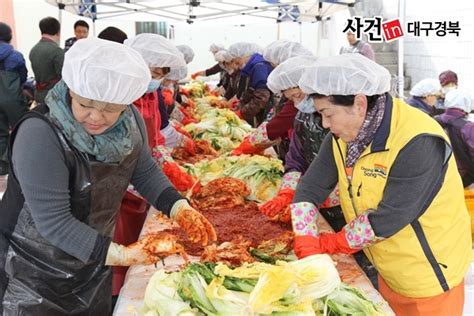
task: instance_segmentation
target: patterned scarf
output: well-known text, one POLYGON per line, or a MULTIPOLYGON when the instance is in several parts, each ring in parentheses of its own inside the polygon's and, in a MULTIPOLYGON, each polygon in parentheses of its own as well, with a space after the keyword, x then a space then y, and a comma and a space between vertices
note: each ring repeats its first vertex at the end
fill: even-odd
POLYGON ((371 110, 367 112, 366 117, 362 126, 359 132, 354 141, 350 142, 348 145, 346 161, 346 167, 353 167, 355 163, 362 153, 366 148, 372 141, 382 121, 385 109, 386 95, 384 94, 378 98, 374 106, 371 110))
POLYGON ((131 153, 133 148, 131 130, 138 129, 130 107, 122 113, 116 123, 110 128, 100 135, 90 135, 74 117, 67 99, 68 88, 64 82, 60 80, 50 91, 45 99, 45 103, 50 108, 49 116, 54 123, 59 127, 65 136, 71 143, 76 148, 80 151, 94 156, 96 160, 107 163, 114 163, 121 162, 125 157, 131 153))

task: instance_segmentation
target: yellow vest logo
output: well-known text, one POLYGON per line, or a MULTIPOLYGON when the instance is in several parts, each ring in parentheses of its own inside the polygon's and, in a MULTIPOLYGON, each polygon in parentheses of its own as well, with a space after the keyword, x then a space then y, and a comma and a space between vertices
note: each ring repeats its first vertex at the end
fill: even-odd
POLYGON ((364 176, 376 178, 377 176, 381 176, 382 178, 386 178, 387 174, 387 167, 379 164, 374 164, 374 167, 372 168, 367 168, 362 166, 361 168, 363 172, 364 176))

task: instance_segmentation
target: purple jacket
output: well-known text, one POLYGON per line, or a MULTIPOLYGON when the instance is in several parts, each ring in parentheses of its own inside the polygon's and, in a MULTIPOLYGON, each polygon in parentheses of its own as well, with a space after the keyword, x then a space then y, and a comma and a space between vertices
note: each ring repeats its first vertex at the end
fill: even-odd
POLYGON ((448 108, 444 113, 435 117, 435 118, 443 127, 446 131, 451 141, 453 149, 459 172, 463 180, 463 184, 466 186, 474 182, 474 123, 467 120, 465 112, 463 110, 455 108, 448 108))
POLYGON ((290 142, 289 149, 285 157, 285 173, 293 171, 297 171, 303 173, 308 169, 309 165, 305 157, 303 147, 295 133, 294 129, 290 138, 290 142))

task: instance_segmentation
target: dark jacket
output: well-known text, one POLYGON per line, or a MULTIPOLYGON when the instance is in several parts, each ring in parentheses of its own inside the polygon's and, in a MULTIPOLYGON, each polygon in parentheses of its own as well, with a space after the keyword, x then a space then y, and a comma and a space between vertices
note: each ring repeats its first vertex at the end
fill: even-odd
POLYGON ((58 45, 58 44, 47 38, 42 38, 31 50, 29 55, 36 82, 36 94, 35 99, 38 103, 42 103, 48 92, 61 78, 61 73, 64 60, 64 51, 58 45))
POLYGON ((20 77, 20 83, 22 84, 26 81, 27 77, 27 69, 25 64, 25 60, 22 54, 13 48, 13 46, 6 42, 0 41, 0 69, 7 71, 14 72, 18 73, 20 77))
POLYGON ((72 38, 68 38, 65 42, 65 44, 64 51, 67 52, 77 40, 77 38, 75 37, 70 37, 72 38))
POLYGON ((242 115, 247 122, 255 127, 261 124, 272 105, 271 101, 272 94, 266 85, 268 76, 272 70, 271 64, 265 60, 262 55, 255 53, 249 60, 245 66, 241 71, 241 81, 244 80, 245 84, 245 88, 241 98, 240 99, 240 110, 242 115))
POLYGON ((431 106, 424 102, 422 97, 413 96, 407 100, 407 104, 408 104, 416 108, 417 108, 431 116, 433 116, 434 110, 431 106))

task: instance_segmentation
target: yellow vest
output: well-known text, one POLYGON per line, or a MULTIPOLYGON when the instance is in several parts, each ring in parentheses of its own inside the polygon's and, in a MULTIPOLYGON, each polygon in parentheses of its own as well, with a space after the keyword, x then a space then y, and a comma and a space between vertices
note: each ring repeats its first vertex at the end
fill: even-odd
MULTIPOLYGON (((392 236, 364 250, 369 259, 392 290, 406 297, 428 297, 440 294, 458 285, 463 279, 471 259, 471 242, 469 217, 464 201, 463 188, 453 155, 451 155, 446 166, 447 170, 440 189, 427 203, 427 207, 421 216, 392 236)), ((345 162, 347 146, 342 140, 333 138, 333 152, 338 170, 340 198, 344 216, 347 222, 370 209, 376 209, 383 198, 383 194, 391 168, 398 154, 410 140, 423 133, 443 138, 449 147, 449 140, 438 123, 425 114, 395 98, 392 102, 387 102, 384 119, 373 141, 365 150, 355 164, 352 173, 351 188, 345 170, 345 162)), ((399 203, 410 203, 401 197, 399 203)))

